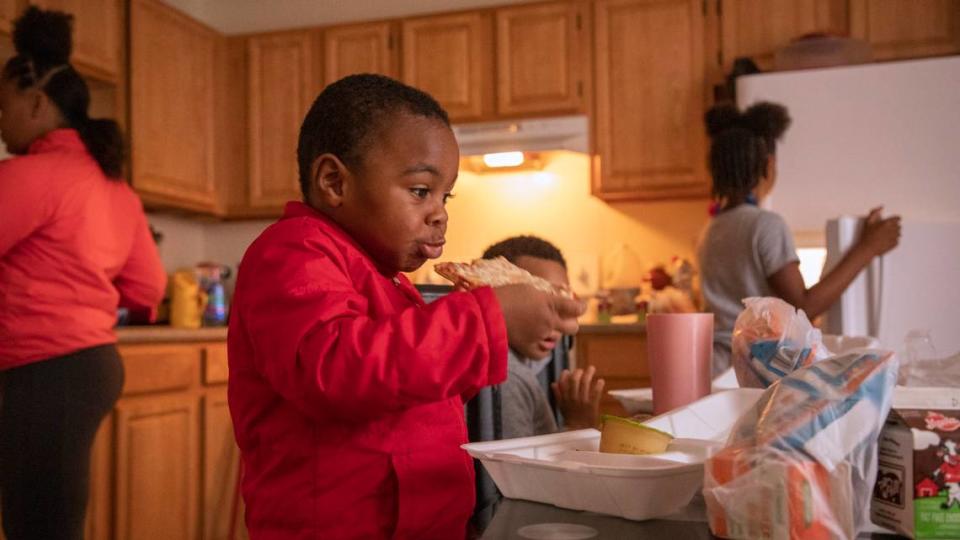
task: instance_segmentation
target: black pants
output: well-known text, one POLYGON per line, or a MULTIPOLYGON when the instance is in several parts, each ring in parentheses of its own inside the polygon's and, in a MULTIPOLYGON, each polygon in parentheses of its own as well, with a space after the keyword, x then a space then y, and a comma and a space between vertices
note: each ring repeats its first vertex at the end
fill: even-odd
POLYGON ((119 396, 123 385, 123 367, 115 346, 104 345, 1 372, 2 403, 0 407, 0 499, 2 503, 3 530, 8 540, 71 540, 82 539, 89 484, 89 466, 91 447, 99 424, 111 409, 119 396))

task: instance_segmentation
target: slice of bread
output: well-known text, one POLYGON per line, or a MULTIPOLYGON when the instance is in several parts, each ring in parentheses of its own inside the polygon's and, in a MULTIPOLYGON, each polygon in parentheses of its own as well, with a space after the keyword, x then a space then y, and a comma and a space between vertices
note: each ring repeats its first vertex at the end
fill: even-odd
POLYGON ((672 435, 629 419, 610 415, 603 415, 602 419, 601 436, 599 451, 606 453, 637 454, 652 454, 664 452, 672 439, 672 435))
POLYGON ((498 257, 493 259, 479 259, 469 263, 442 263, 435 265, 434 269, 439 275, 452 282, 458 287, 468 290, 479 287, 486 286, 496 287, 514 284, 526 284, 544 292, 572 298, 572 294, 568 289, 557 287, 546 280, 516 266, 503 257, 498 257))

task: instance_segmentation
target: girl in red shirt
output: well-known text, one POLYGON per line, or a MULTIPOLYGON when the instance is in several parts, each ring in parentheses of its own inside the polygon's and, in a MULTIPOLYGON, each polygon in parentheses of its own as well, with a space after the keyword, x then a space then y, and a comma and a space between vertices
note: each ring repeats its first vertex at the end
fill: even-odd
POLYGON ((123 142, 115 122, 88 118, 89 92, 83 79, 69 63, 71 44, 71 16, 30 7, 15 23, 13 37, 17 54, 6 63, 0 77, 0 136, 13 158, 0 162, 0 378, 2 397, 0 412, 0 489, 4 534, 9 538, 81 539, 88 488, 90 448, 98 426, 120 394, 124 373, 115 346, 114 326, 119 305, 149 317, 163 295, 166 278, 138 198, 122 179, 123 142))

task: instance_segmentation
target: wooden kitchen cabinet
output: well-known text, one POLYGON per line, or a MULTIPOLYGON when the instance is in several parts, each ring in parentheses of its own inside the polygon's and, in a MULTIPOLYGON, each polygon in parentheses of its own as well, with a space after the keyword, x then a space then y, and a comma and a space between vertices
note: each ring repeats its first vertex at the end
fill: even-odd
POLYGON ((593 157, 592 192, 606 200, 629 199, 644 200, 708 196, 709 180, 705 169, 706 151, 703 117, 706 107, 707 67, 704 60, 704 15, 700 0, 599 0, 594 4, 596 100, 593 120, 596 152, 593 157))
POLYGON ((736 57, 751 57, 763 71, 772 69, 774 53, 778 49, 787 45, 795 38, 812 32, 827 32, 840 35, 847 34, 847 0, 718 0, 721 12, 721 45, 724 74, 729 72, 736 57))
POLYGON ((867 40, 872 45, 874 60, 888 60, 952 54, 960 52, 960 1, 954 0, 850 0, 850 35, 867 40))
POLYGON ((148 206, 167 206, 212 213, 216 207, 216 193, 214 181, 214 107, 214 64, 217 33, 156 0, 132 0, 130 7, 130 130, 133 186, 148 206))
POLYGON ((395 78, 399 77, 399 40, 397 23, 391 22, 376 22, 371 23, 332 27, 324 30, 324 85, 328 85, 348 75, 362 73, 375 73, 395 78))
POLYGON ((585 112, 586 106, 585 89, 588 83, 589 43, 586 37, 586 18, 589 14, 587 4, 580 2, 558 2, 549 4, 537 4, 498 9, 496 13, 497 113, 501 115, 554 114, 585 112))
POLYGON ((249 203, 252 208, 280 210, 287 201, 301 199, 296 155, 299 130, 304 117, 319 91, 319 86, 314 63, 314 36, 309 32, 298 31, 263 35, 251 37, 248 42, 249 80, 248 95, 249 149, 249 203))
POLYGON ((486 12, 467 12, 456 14, 409 19, 402 21, 402 80, 408 84, 428 92, 445 108, 452 121, 465 121, 480 120, 493 113, 493 44, 492 15, 486 12))
MULTIPOLYGON (((12 32, 12 24, 22 9, 22 0, 0 0, 0 32, 6 33, 8 34, 12 32)), ((2 539, 2 533, 0 533, 0 539, 2 539)))
POLYGON ((630 330, 623 329, 623 325, 596 326, 595 330, 584 326, 575 338, 575 355, 577 367, 585 369, 592 365, 596 370, 596 377, 605 379, 604 393, 601 399, 601 413, 622 416, 629 416, 615 397, 608 395, 610 390, 650 387, 650 375, 647 358, 647 347, 645 330, 630 324, 630 330))
POLYGON ((124 39, 123 24, 123 7, 120 0, 29 0, 31 4, 46 9, 52 9, 66 12, 74 15, 73 34, 73 56, 71 61, 82 73, 110 81, 117 81, 120 70, 121 48, 124 39))
POLYGON ((117 437, 115 530, 119 538, 167 538, 198 539, 198 497, 200 490, 199 459, 199 412, 197 399, 189 394, 177 395, 161 395, 120 400, 116 406, 117 437))
MULTIPOLYGON (((203 508, 205 512, 203 523, 203 538, 207 540, 229 540, 230 520, 235 499, 240 494, 236 491, 239 466, 239 450, 236 445, 232 427, 232 422, 228 406, 226 387, 210 391, 204 396, 202 405, 203 447, 202 459, 203 483, 203 508)), ((237 498, 236 531, 243 530, 243 506, 237 498)))

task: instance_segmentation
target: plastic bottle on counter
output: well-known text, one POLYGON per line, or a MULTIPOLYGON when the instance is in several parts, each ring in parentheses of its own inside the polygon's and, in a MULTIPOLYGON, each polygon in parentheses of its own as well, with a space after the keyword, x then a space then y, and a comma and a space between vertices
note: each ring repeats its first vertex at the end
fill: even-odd
POLYGON ((635 300, 637 320, 638 324, 645 324, 649 305, 647 300, 642 296, 638 295, 635 300))
POLYGON ((612 304, 609 295, 606 291, 597 292, 597 322, 605 324, 611 322, 612 316, 612 304))

